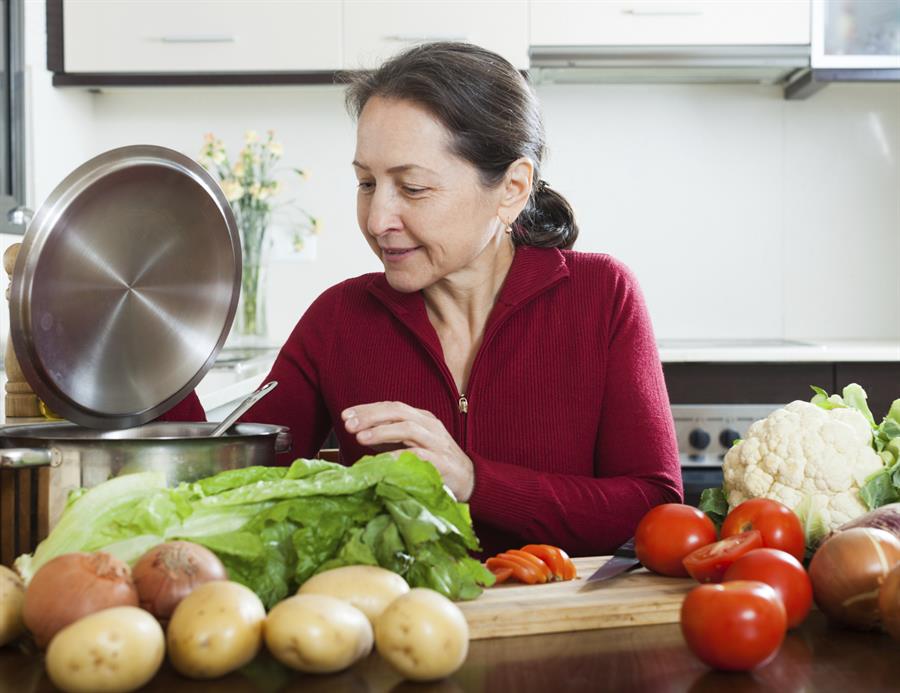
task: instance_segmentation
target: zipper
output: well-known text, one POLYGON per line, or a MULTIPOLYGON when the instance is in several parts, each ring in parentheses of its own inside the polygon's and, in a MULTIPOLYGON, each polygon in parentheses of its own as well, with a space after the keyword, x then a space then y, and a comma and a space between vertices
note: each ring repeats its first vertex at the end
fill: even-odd
POLYGON ((458 410, 459 412, 461 445, 464 450, 468 448, 467 431, 469 402, 465 394, 461 393, 458 402, 458 410))

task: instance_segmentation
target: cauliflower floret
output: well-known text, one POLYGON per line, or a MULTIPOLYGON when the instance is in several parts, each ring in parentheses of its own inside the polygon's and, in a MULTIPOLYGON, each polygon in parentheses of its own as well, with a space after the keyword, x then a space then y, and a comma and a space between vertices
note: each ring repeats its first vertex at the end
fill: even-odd
POLYGON ((853 408, 838 408, 827 410, 805 401, 795 401, 751 425, 744 440, 729 450, 724 459, 723 470, 727 501, 730 510, 749 498, 765 497, 776 500, 795 510, 808 497, 812 511, 818 512, 830 531, 868 511, 858 494, 866 478, 882 468, 883 462, 872 446, 872 429, 862 414, 853 408))

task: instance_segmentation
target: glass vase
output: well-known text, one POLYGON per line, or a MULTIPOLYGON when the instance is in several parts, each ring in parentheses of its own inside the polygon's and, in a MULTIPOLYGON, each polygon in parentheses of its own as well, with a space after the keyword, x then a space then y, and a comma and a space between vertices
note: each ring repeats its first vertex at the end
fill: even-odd
POLYGON ((268 213, 245 209, 241 209, 237 215, 241 237, 242 251, 242 262, 241 291, 231 339, 232 345, 245 347, 269 347, 266 308, 267 281, 267 234, 270 217, 268 213))
POLYGON ((266 280, 267 276, 265 264, 259 262, 251 263, 244 262, 241 283, 241 292, 234 324, 234 331, 236 339, 243 346, 265 346, 268 334, 266 314, 266 280))

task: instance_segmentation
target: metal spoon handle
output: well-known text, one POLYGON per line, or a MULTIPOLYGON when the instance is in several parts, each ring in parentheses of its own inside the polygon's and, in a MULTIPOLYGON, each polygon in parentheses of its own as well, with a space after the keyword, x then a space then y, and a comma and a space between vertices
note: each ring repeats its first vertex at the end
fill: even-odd
POLYGON ((223 435, 235 422, 239 417, 249 409, 258 401, 274 389, 278 385, 278 381, 270 381, 251 394, 215 428, 211 434, 211 437, 218 437, 223 435))

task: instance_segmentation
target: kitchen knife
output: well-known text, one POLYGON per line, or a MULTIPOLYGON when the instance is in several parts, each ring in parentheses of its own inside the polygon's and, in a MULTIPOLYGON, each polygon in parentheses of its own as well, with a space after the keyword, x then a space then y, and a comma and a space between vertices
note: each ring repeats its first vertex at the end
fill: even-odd
POLYGON ((636 556, 634 548, 634 539, 631 538, 614 551, 612 558, 595 571, 585 582, 581 589, 584 589, 593 583, 596 584, 610 579, 639 567, 641 565, 636 556))

